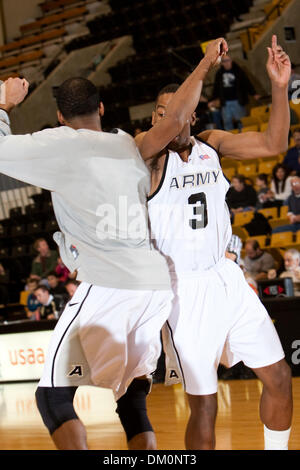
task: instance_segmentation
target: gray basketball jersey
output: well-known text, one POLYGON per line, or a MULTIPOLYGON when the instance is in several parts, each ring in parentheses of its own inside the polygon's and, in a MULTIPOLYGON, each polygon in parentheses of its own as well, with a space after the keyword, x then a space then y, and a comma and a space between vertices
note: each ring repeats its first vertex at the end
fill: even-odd
MULTIPOLYGON (((70 271, 78 270, 77 279, 97 285, 125 289, 161 290, 171 288, 166 260, 151 246, 148 226, 147 197, 150 186, 150 175, 140 155, 132 137, 121 131, 117 133, 98 132, 85 129, 75 130, 64 126, 53 129, 48 129, 32 134, 14 136, 10 135, 0 138, 0 171, 7 175, 51 191, 54 209, 60 231, 54 235, 63 261, 70 271)), ((8 133, 9 121, 6 113, 0 111, 0 132, 4 135, 8 133)))

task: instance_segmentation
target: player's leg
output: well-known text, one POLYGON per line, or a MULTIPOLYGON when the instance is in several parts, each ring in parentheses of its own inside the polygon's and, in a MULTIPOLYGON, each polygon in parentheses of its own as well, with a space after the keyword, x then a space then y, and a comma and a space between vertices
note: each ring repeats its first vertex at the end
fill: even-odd
POLYGON ((173 295, 170 291, 149 292, 145 294, 134 292, 135 305, 126 324, 131 325, 127 335, 127 362, 122 381, 116 394, 117 410, 126 435, 129 450, 155 450, 157 447, 155 435, 147 414, 146 401, 151 389, 152 380, 151 375, 155 370, 161 353, 161 347, 160 330, 170 314, 173 295))
POLYGON ((243 361, 245 365, 253 370, 264 385, 260 408, 262 422, 265 426, 266 447, 270 446, 268 442, 273 441, 274 448, 280 449, 287 448, 289 429, 291 425, 292 409, 291 371, 284 358, 284 352, 272 320, 256 294, 248 285, 240 269, 228 260, 228 267, 232 273, 227 272, 227 276, 231 281, 228 287, 228 291, 232 298, 233 308, 238 315, 228 335, 227 345, 236 362, 243 361), (275 430, 275 435, 271 433, 275 430))
POLYGON ((263 390, 260 405, 260 413, 261 419, 265 427, 265 448, 269 449, 273 448, 279 450, 288 448, 288 442, 292 418, 293 405, 291 372, 290 368, 284 359, 276 363, 265 367, 253 369, 258 378, 263 382, 263 390))
POLYGON ((164 350, 166 355, 166 384, 172 384, 172 377, 177 376, 182 378, 182 382, 186 391, 190 409, 190 415, 185 436, 185 447, 190 450, 201 449, 213 449, 215 445, 215 424, 217 412, 217 389, 218 385, 217 368, 223 349, 229 327, 230 313, 226 305, 226 290, 223 281, 214 270, 209 270, 202 275, 198 272, 197 277, 183 278, 178 278, 173 284, 175 295, 172 312, 167 323, 168 328, 163 329, 164 350))
POLYGON ((215 425, 217 413, 217 394, 205 395, 199 396, 187 394, 190 410, 190 415, 185 435, 185 445, 187 450, 213 450, 215 447, 215 425))
POLYGON ((147 414, 146 399, 151 387, 151 383, 145 375, 134 379, 123 396, 117 400, 117 407, 116 411, 118 414, 122 425, 126 434, 128 449, 131 450, 154 450, 157 448, 156 439, 153 429, 147 414))
POLYGON ((76 414, 73 404, 74 397, 77 387, 38 387, 36 391, 36 402, 43 421, 48 430, 55 445, 58 450, 88 450, 85 427, 76 414))

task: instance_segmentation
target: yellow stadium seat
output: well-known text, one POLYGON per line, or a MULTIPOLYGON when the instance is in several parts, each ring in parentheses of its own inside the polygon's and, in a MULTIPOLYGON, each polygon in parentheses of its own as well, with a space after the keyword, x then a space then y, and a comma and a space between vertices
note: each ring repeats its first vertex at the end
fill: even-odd
POLYGON ((288 205, 284 205, 280 207, 280 217, 282 218, 286 218, 287 216, 288 211, 289 213, 289 209, 288 205))
POLYGON ((255 116, 253 116, 249 115, 251 116, 246 116, 241 118, 241 120, 243 127, 251 126, 254 125, 258 125, 260 124, 260 120, 255 116))
POLYGON ((234 216, 234 220, 233 225, 237 226, 235 225, 241 226, 250 222, 252 219, 254 215, 254 212, 252 211, 246 211, 244 212, 236 213, 234 216))
POLYGON ((274 218, 269 220, 269 223, 272 229, 273 229, 280 226, 287 225, 291 222, 290 221, 289 218, 285 217, 282 217, 278 218, 274 218))
POLYGON ((260 126, 260 130, 261 132, 265 132, 268 127, 268 121, 264 122, 261 122, 260 126))
POLYGON ((238 174, 240 174, 246 176, 251 176, 256 174, 257 172, 257 160, 253 159, 254 160, 245 160, 241 162, 238 163, 238 169, 237 167, 238 174))
POLYGON ((230 182, 231 180, 236 174, 236 168, 234 167, 230 167, 226 168, 227 167, 223 168, 223 172, 226 177, 230 182))
POLYGON ((297 115, 300 121, 300 102, 299 104, 293 103, 292 99, 290 102, 289 100, 290 108, 294 110, 297 115))
POLYGON ((293 233, 291 230, 290 232, 286 232, 276 233, 271 235, 271 242, 270 246, 273 247, 281 247, 289 245, 293 243, 293 233))
POLYGON ((232 229, 232 233, 240 237, 242 241, 245 241, 248 237, 249 239, 249 235, 246 229, 240 226, 234 226, 233 224, 232 229))
POLYGON ((268 121, 270 112, 271 105, 263 105, 261 106, 252 107, 250 111, 250 116, 256 117, 260 122, 263 122, 268 121))
POLYGON ((259 131, 259 125, 257 124, 252 124, 254 125, 250 125, 242 128, 241 131, 244 132, 252 132, 259 131))
POLYGON ((278 214, 278 210, 277 207, 272 207, 268 208, 260 209, 258 212, 262 214, 267 218, 277 218, 278 214))
POLYGON ((20 294, 20 298, 19 302, 21 305, 25 305, 26 306, 27 304, 27 300, 29 295, 29 291, 21 291, 20 294))
POLYGON ((259 160, 258 167, 258 171, 259 175, 261 173, 272 174, 272 171, 274 167, 278 162, 278 158, 277 156, 275 157, 267 158, 263 158, 259 160))

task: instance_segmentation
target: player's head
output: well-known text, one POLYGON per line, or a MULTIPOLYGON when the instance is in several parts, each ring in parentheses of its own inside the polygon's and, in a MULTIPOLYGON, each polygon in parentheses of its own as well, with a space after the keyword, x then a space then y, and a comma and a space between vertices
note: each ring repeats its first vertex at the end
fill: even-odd
MULTIPOLYGON (((180 86, 179 84, 174 83, 168 85, 161 89, 157 96, 155 103, 155 108, 152 114, 152 125, 154 125, 161 119, 165 116, 166 109, 172 98, 180 86)), ((190 119, 183 128, 179 135, 174 138, 167 146, 167 148, 174 151, 178 151, 185 148, 189 146, 190 142, 190 127, 194 125, 196 121, 196 115, 197 114, 193 113, 190 119)))
POLYGON ((291 180, 291 184, 293 192, 296 196, 300 195, 300 176, 294 176, 291 180))
POLYGON ((245 245, 245 250, 246 256, 250 258, 251 259, 255 259, 261 252, 260 246, 257 240, 248 240, 245 245))
POLYGON ((223 57, 222 56, 221 63, 222 67, 227 71, 231 70, 233 62, 230 56, 228 54, 223 57))
POLYGON ((294 129, 293 133, 293 137, 295 144, 295 146, 300 147, 300 127, 298 127, 294 129))
POLYGON ((59 283, 59 278, 56 272, 54 271, 53 271, 49 273, 47 277, 47 280, 49 284, 50 288, 54 289, 55 288, 56 288, 59 283))
POLYGON ((49 252, 49 246, 47 242, 44 238, 38 238, 34 243, 34 249, 39 252, 40 255, 43 256, 47 255, 49 252))
POLYGON ((260 173, 262 174, 258 174, 256 178, 256 186, 259 188, 263 188, 268 187, 268 175, 264 173, 260 173))
POLYGON ((284 254, 284 263, 286 271, 292 271, 300 267, 300 254, 298 250, 294 249, 288 249, 284 254))
POLYGON ((75 293, 80 283, 79 281, 69 279, 65 284, 65 287, 70 297, 72 297, 75 293))
POLYGON ((236 175, 232 178, 231 183, 232 186, 236 191, 241 192, 245 187, 245 177, 242 175, 236 175))
POLYGON ((99 120, 99 116, 104 115, 104 107, 102 102, 100 101, 98 89, 92 82, 87 79, 79 77, 75 77, 66 80, 59 86, 56 92, 56 98, 58 110, 58 119, 61 124, 76 128, 78 121, 80 122, 84 120, 99 120))
POLYGON ((34 291, 34 293, 37 299, 42 305, 46 305, 48 302, 50 294, 49 289, 45 286, 43 285, 39 285, 34 291))

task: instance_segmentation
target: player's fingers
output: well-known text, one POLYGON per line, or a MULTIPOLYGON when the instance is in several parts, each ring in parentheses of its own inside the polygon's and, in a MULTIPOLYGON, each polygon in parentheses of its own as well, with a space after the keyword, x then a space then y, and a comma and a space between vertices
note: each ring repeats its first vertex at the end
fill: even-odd
POLYGON ((272 47, 273 51, 275 51, 277 47, 277 37, 278 36, 274 35, 272 37, 272 47))
POLYGON ((274 55, 272 49, 269 47, 267 47, 268 55, 268 59, 267 63, 270 64, 272 63, 274 59, 274 55))

